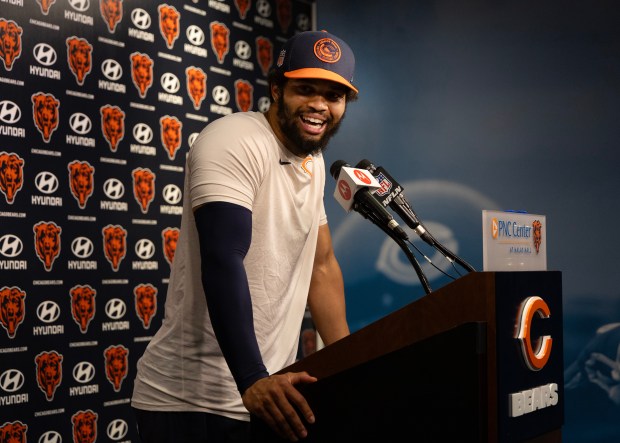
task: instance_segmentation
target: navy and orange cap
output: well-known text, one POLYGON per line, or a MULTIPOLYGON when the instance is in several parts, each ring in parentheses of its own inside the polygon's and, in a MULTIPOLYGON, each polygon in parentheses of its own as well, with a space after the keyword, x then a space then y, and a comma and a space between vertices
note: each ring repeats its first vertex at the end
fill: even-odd
POLYGON ((357 93, 357 88, 352 84, 355 66, 355 57, 349 45, 341 39, 325 31, 307 31, 296 34, 286 42, 280 52, 275 69, 288 78, 306 78, 330 80, 346 86, 357 93))

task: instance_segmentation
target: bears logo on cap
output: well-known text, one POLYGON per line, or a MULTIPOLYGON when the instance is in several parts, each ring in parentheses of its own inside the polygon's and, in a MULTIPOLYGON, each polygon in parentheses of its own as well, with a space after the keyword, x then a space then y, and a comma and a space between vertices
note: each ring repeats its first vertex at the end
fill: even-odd
POLYGON ((342 53, 339 46, 333 39, 329 38, 324 38, 317 41, 314 46, 314 52, 317 58, 322 61, 328 63, 335 63, 339 61, 342 53))

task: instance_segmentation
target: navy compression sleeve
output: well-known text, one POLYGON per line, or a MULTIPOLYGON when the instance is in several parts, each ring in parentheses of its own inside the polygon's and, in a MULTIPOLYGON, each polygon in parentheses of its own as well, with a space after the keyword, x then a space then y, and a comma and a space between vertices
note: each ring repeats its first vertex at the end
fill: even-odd
POLYGON ((241 206, 224 202, 211 202, 200 207, 194 212, 199 237, 201 260, 202 280, 209 313, 215 334, 221 349, 241 394, 256 381, 269 375, 263 363, 254 329, 251 300, 247 278, 243 261, 251 243, 252 215, 251 211, 241 206))

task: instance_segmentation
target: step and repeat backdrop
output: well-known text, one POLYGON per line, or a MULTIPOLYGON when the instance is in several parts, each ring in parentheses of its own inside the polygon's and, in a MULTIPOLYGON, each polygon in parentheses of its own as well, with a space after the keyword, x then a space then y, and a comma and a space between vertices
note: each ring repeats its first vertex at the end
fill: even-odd
POLYGON ((161 322, 169 273, 179 232, 184 164, 188 147, 205 125, 223 115, 246 110, 266 110, 269 105, 266 76, 282 43, 296 32, 312 28, 314 11, 312 2, 285 0, 196 0, 157 2, 145 0, 0 0, 0 441, 91 443, 97 441, 137 441, 129 404, 136 362, 161 322))

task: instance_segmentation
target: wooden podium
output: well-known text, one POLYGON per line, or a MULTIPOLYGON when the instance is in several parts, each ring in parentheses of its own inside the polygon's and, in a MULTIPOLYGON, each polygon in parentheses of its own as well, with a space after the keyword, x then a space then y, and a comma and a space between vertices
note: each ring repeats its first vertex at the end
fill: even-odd
MULTIPOLYGON (((561 442, 561 429, 563 422, 563 356, 561 272, 481 272, 471 273, 421 298, 335 343, 285 368, 281 372, 305 370, 319 379, 316 383, 298 386, 316 415, 316 423, 308 426, 307 442, 335 443, 352 442, 515 442, 548 443, 561 442)), ((255 443, 282 442, 260 419, 252 417, 252 438, 255 443)))

